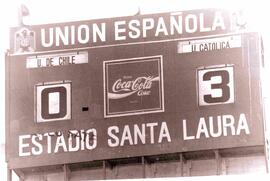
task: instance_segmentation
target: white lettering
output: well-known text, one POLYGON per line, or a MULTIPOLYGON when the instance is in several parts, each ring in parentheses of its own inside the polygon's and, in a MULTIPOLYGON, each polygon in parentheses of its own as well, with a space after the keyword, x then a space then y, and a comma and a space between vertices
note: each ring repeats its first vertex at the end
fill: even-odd
POLYGON ((115 126, 110 126, 112 127, 109 127, 107 132, 109 137, 110 137, 108 140, 108 145, 111 147, 115 147, 119 145, 119 138, 114 134, 119 133, 119 127, 115 126))
POLYGON ((154 127, 158 125, 158 123, 148 123, 147 122, 146 127, 149 127, 150 131, 150 141, 151 139, 150 143, 153 144, 154 144, 154 127))
POLYGON ((215 126, 214 125, 214 120, 212 116, 209 117, 209 121, 210 133, 211 137, 220 137, 222 134, 221 118, 221 116, 217 116, 217 127, 216 125, 217 129, 217 131, 215 134, 214 129, 215 126))
POLYGON ((185 24, 186 32, 189 33, 195 33, 197 30, 197 19, 196 15, 190 14, 188 14, 185 19, 185 24))
POLYGON ((85 150, 85 134, 84 130, 81 130, 80 132, 80 136, 79 134, 81 141, 81 150, 85 150))
POLYGON ((129 25, 129 29, 131 30, 129 33, 129 37, 133 39, 139 38, 141 33, 140 32, 139 25, 140 27, 140 21, 136 20, 131 20, 128 25, 129 25))
POLYGON ((225 26, 224 19, 221 13, 221 11, 220 13, 219 11, 215 13, 215 15, 212 27, 212 31, 214 31, 218 28, 222 28, 220 29, 225 30, 225 26))
POLYGON ((48 154, 52 153, 51 142, 51 135, 54 133, 46 133, 43 135, 47 137, 47 152, 48 154))
POLYGON ((165 138, 166 138, 168 142, 171 142, 171 138, 169 132, 166 122, 162 122, 159 136, 158 143, 161 143, 164 137, 165 138))
POLYGON ((36 138, 40 141, 42 140, 42 136, 42 135, 40 134, 32 136, 31 140, 33 145, 37 147, 32 147, 32 154, 35 155, 40 155, 43 151, 43 149, 42 144, 37 141, 36 138))
POLYGON ((58 134, 62 134, 59 136, 57 136, 56 143, 54 151, 54 153, 57 153, 58 152, 60 147, 62 147, 65 153, 66 151, 67 153, 67 148, 65 142, 64 136, 63 133, 59 132, 58 134))
POLYGON ((31 145, 28 143, 24 143, 25 138, 26 139, 30 139, 31 137, 31 135, 22 135, 20 136, 19 137, 19 156, 29 156, 32 154, 28 151, 29 152, 24 152, 23 149, 26 148, 27 148, 31 145))
POLYGON ((61 45, 60 43, 60 39, 61 41, 64 45, 68 45, 69 43, 69 30, 68 28, 70 27, 66 26, 64 28, 64 34, 61 28, 60 27, 56 27, 55 30, 56 42, 56 46, 60 46, 61 45))
POLYGON ((81 25, 79 26, 78 27, 78 31, 77 29, 78 33, 77 31, 78 37, 78 42, 82 44, 85 44, 89 42, 89 27, 86 25, 81 25))
POLYGON ((164 35, 168 35, 168 32, 163 18, 161 16, 158 20, 157 28, 156 29, 155 36, 159 36, 160 33, 163 33, 164 35))
POLYGON ((147 18, 143 19, 143 36, 144 38, 147 37, 147 31, 153 29, 154 27, 154 19, 150 18, 147 18))
POLYGON ((211 31, 211 27, 205 27, 205 21, 204 23, 205 20, 203 12, 202 14, 201 12, 199 16, 200 20, 200 32, 207 32, 211 31))
POLYGON ((196 139, 199 139, 202 133, 203 134, 204 134, 206 138, 209 138, 209 136, 205 120, 203 117, 201 117, 199 122, 196 136, 196 139))
POLYGON ((240 114, 240 116, 237 129, 236 134, 236 135, 240 135, 240 134, 242 130, 246 133, 244 134, 250 134, 250 132, 247 122, 245 115, 246 114, 241 113, 243 114, 240 114))
POLYGON ((49 28, 49 32, 48 37, 49 41, 47 43, 46 40, 46 32, 44 28, 42 28, 41 31, 41 43, 43 47, 51 47, 53 45, 54 41, 54 30, 53 28, 49 28))
POLYGON ((135 145, 138 144, 138 139, 139 137, 142 144, 145 144, 145 124, 142 124, 141 131, 138 125, 136 123, 134 126, 134 143, 135 145))
POLYGON ((97 25, 98 24, 93 24, 93 41, 94 43, 97 42, 97 34, 99 38, 102 42, 106 41, 106 33, 105 29, 106 25, 107 24, 103 23, 101 25, 101 31, 99 28, 97 25))
POLYGON ((133 145, 133 143, 130 130, 128 125, 125 125, 124 128, 121 140, 120 146, 123 146, 126 140, 127 141, 128 141, 129 146, 130 145, 133 145))
MULTIPOLYGON (((208 118, 202 117, 200 117, 195 136, 194 135, 190 136, 188 136, 187 122, 184 118, 183 123, 183 136, 184 140, 202 139, 201 138, 202 134, 204 134, 206 139, 211 137, 216 138, 218 137, 232 135, 232 136, 236 135, 245 134, 247 135, 251 133, 248 126, 246 117, 244 113, 239 114, 238 124, 235 120, 235 117, 232 115, 218 115, 215 120, 213 116, 209 116, 208 118), (207 123, 208 121, 209 125, 207 123), (213 123, 216 122, 216 124, 213 123)), ((189 131, 191 131, 190 128, 189 131)))
POLYGON ((94 150, 92 149, 96 148, 97 144, 97 138, 96 140, 97 136, 97 132, 96 129, 88 129, 86 132, 86 148, 89 150, 94 150))
POLYGON ((229 127, 231 130, 231 134, 234 135, 235 135, 235 126, 234 128, 235 121, 233 116, 231 115, 224 115, 222 116, 223 126, 223 134, 224 136, 228 136, 227 130, 228 130, 229 127))
POLYGON ((195 139, 195 136, 188 136, 187 133, 187 126, 185 118, 183 121, 183 136, 184 140, 190 140, 195 139))
POLYGON ((78 151, 80 148, 80 140, 79 136, 78 136, 80 132, 77 130, 71 130, 70 129, 69 134, 68 143, 69 141, 68 148, 69 152, 71 152, 78 151), (75 144, 73 148, 74 139, 75 137, 75 144))
POLYGON ((75 27, 73 24, 70 29, 71 33, 70 32, 71 44, 72 45, 76 44, 75 43, 75 27))
MULTIPOLYGON (((145 38, 149 37, 152 42, 152 37, 164 36, 187 33, 188 34, 204 32, 209 32, 219 30, 225 30, 225 20, 223 16, 221 11, 216 11, 213 15, 209 16, 209 14, 201 13, 197 14, 179 13, 172 13, 169 17, 165 16, 165 17, 162 16, 153 18, 147 17, 143 17, 139 19, 122 20, 113 22, 113 27, 107 27, 106 22, 87 24, 63 26, 59 26, 46 28, 41 28, 40 32, 41 38, 41 44, 43 47, 64 46, 81 44, 85 44, 90 46, 94 43, 101 42, 106 42, 106 37, 113 37, 108 40, 113 41, 120 41, 130 39, 134 39, 145 38), (110 35, 106 35, 109 31, 110 35), (113 28, 112 30, 107 28, 113 28)), ((145 41, 149 41, 148 39, 145 41)))
POLYGON ((182 34, 183 33, 183 29, 182 24, 183 23, 182 16, 177 16, 178 22, 176 21, 175 16, 171 16, 170 19, 170 34, 173 35, 175 34, 174 30, 176 30, 178 34, 182 34))
POLYGON ((126 21, 117 21, 117 23, 116 21, 114 25, 115 27, 115 40, 126 40, 126 36, 121 36, 118 34, 122 33, 125 33, 126 31, 126 29, 125 28, 121 28, 119 27, 126 24, 126 21))

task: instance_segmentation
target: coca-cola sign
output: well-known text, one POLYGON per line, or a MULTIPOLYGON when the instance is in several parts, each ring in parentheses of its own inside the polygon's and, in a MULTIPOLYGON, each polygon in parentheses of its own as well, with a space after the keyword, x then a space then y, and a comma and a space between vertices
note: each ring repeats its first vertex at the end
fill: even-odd
POLYGON ((131 115, 142 114, 157 112, 164 112, 163 89, 163 77, 162 60, 162 56, 153 56, 149 57, 144 57, 128 59, 115 60, 105 61, 104 64, 104 117, 111 117, 131 115))

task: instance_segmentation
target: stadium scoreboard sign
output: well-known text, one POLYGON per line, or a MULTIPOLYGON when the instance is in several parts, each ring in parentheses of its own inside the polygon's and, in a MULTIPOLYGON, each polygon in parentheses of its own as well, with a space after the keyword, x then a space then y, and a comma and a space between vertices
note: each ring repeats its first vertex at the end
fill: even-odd
POLYGON ((235 14, 220 10, 212 9, 207 10, 185 11, 182 12, 168 13, 127 17, 96 20, 54 24, 50 24, 41 26, 21 27, 11 29, 10 44, 14 54, 20 54, 26 52, 43 52, 55 50, 72 49, 78 49, 88 47, 102 47, 112 45, 120 45, 126 43, 133 43, 157 41, 178 38, 196 37, 212 34, 218 34, 230 32, 233 30, 241 28, 238 24, 235 14), (230 21, 232 19, 235 21, 230 21))
POLYGON ((237 33, 237 22, 233 13, 217 9, 210 9, 117 18, 13 28, 11 30, 11 52, 6 56, 7 100, 6 107, 7 117, 6 121, 7 157, 9 168, 20 168, 82 162, 88 161, 181 152, 264 145, 262 106, 260 86, 260 46, 259 35, 255 33, 237 33))

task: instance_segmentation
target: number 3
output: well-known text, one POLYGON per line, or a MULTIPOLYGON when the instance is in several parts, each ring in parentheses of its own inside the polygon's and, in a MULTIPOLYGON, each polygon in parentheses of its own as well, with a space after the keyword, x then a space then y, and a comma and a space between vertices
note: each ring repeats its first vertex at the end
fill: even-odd
POLYGON ((233 75, 233 68, 234 67, 230 66, 229 67, 217 68, 206 69, 198 70, 198 80, 199 93, 198 91, 199 99, 199 105, 201 106, 219 104, 224 104, 233 103, 234 101, 234 87, 233 82, 234 84, 233 75))

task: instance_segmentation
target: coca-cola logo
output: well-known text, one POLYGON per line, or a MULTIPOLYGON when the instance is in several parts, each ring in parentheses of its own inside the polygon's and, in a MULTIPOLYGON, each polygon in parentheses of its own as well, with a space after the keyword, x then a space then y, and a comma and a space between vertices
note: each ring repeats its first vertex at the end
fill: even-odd
POLYGON ((103 64, 104 72, 103 70, 104 90, 104 117, 113 117, 122 116, 143 114, 160 112, 164 112, 164 106, 163 102, 164 97, 163 88, 163 64, 161 54, 156 56, 142 57, 126 59, 104 61, 103 64))
POLYGON ((146 76, 148 77, 141 76, 143 77, 138 77, 132 80, 128 79, 128 80, 120 78, 115 81, 112 86, 112 92, 109 92, 108 94, 108 98, 111 99, 119 99, 127 97, 137 93, 138 96, 146 96, 151 94, 151 90, 152 84, 154 81, 159 81, 160 79, 158 75, 157 77, 151 76, 146 76))

